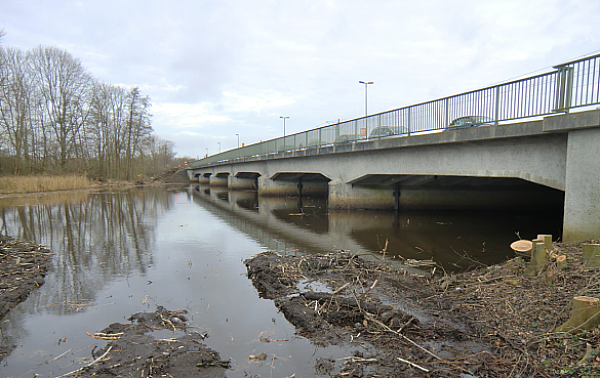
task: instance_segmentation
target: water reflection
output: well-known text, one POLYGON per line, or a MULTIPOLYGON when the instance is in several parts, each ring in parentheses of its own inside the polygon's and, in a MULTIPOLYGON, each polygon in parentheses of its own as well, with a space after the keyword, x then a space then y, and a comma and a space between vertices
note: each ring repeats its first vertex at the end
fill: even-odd
POLYGON ((160 188, 137 189, 107 193, 79 193, 70 197, 29 204, 22 204, 12 206, 5 200, 0 208, 0 228, 3 233, 20 240, 34 241, 51 247, 52 251, 56 252, 51 267, 53 276, 58 278, 47 282, 49 295, 43 297, 35 296, 30 311, 36 312, 39 306, 58 314, 68 314, 80 310, 76 305, 49 305, 58 303, 71 304, 82 304, 94 300, 96 291, 116 276, 125 276, 135 271, 143 274, 153 261, 152 251, 155 241, 154 229, 158 215, 169 209, 171 205, 168 193, 160 188))
POLYGON ((307 340, 293 338, 294 330, 270 301, 260 299, 245 274, 243 260, 264 250, 274 250, 284 254, 312 253, 342 249, 373 254, 377 259, 387 243, 386 255, 407 258, 433 258, 449 267, 465 264, 464 252, 488 263, 504 259, 518 231, 523 238, 532 238, 538 233, 556 233, 560 228, 560 216, 531 216, 520 218, 510 214, 409 213, 329 211, 325 200, 304 198, 301 202, 293 198, 259 199, 254 192, 232 192, 196 186, 172 191, 152 187, 102 193, 71 192, 68 196, 35 196, 0 200, 0 231, 16 238, 46 244, 55 254, 45 284, 9 313, 0 325, 2 345, 13 344, 19 345, 1 365, 3 376, 34 376, 55 377, 78 368, 77 362, 95 346, 102 346, 104 342, 86 337, 85 332, 96 332, 113 322, 123 322, 132 313, 151 310, 158 304, 173 309, 187 308, 194 325, 211 333, 207 343, 233 362, 234 370, 227 373, 229 377, 272 375, 271 367, 248 363, 248 355, 264 352, 284 357, 275 361, 277 376, 314 376, 314 362, 318 357, 339 358, 350 355, 354 351, 331 348, 316 350, 307 340), (291 341, 281 344, 260 342, 259 337, 263 332, 291 341), (69 361, 60 360, 52 364, 42 363, 70 349, 69 361))
POLYGON ((514 255, 508 245, 519 238, 534 239, 537 234, 546 233, 559 237, 562 226, 562 214, 560 210, 540 213, 529 212, 525 214, 502 212, 415 211, 396 213, 388 211, 354 211, 328 210, 326 198, 305 198, 301 200, 289 198, 258 198, 256 192, 230 192, 197 186, 193 190, 194 200, 204 206, 210 206, 216 214, 224 212, 235 214, 235 218, 228 221, 235 227, 251 235, 268 247, 285 253, 289 250, 314 253, 339 249, 354 251, 371 252, 380 256, 383 250, 389 258, 404 259, 433 260, 448 271, 464 270, 483 264, 488 265, 504 261, 514 255))

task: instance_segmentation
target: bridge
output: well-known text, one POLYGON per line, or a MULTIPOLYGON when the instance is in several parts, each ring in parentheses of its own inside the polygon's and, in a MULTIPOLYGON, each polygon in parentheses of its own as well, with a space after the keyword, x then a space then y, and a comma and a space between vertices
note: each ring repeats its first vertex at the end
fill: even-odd
POLYGON ((286 136, 213 155, 192 163, 187 175, 203 184, 234 190, 258 190, 259 196, 328 196, 329 208, 368 209, 503 209, 507 207, 560 209, 563 213, 563 241, 600 239, 600 110, 591 108, 600 102, 600 55, 561 64, 551 72, 507 83, 286 136))

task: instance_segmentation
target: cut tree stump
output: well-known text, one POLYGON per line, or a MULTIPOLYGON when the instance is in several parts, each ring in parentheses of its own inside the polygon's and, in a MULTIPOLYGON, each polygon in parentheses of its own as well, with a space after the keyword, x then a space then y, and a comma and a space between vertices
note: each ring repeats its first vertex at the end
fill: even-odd
POLYGON ((600 267, 600 244, 584 244, 582 247, 583 258, 584 266, 587 268, 596 268, 600 267))
POLYGON ((550 234, 538 234, 536 239, 539 240, 543 241, 544 245, 544 247, 549 253, 553 251, 552 235, 550 234))
POLYGON ((532 242, 528 240, 519 240, 512 243, 511 243, 510 247, 517 255, 528 256, 528 258, 531 254, 532 246, 532 242))
POLYGON ((567 268, 568 267, 567 256, 565 255, 560 255, 556 257, 556 263, 558 270, 563 270, 567 268))
POLYGON ((573 297, 571 316, 569 320, 555 330, 557 332, 568 332, 573 333, 585 330, 592 330, 600 325, 600 300, 599 298, 584 296, 573 297))
POLYGON ((528 267, 526 271, 525 270, 525 275, 532 277, 537 276, 541 272, 544 267, 547 260, 547 255, 545 246, 543 240, 536 239, 532 241, 533 246, 531 253, 531 259, 528 267))

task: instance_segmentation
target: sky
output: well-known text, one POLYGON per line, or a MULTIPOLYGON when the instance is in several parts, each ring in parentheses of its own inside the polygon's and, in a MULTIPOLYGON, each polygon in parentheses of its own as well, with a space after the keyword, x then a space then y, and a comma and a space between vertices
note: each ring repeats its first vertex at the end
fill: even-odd
POLYGON ((78 59, 96 80, 128 88, 136 86, 152 100, 152 125, 157 136, 175 143, 176 156, 194 158, 234 148, 240 143, 249 144, 283 136, 283 116, 287 135, 337 122, 362 117, 365 113, 365 86, 358 81, 372 81, 367 90, 368 113, 373 114, 480 88, 521 77, 549 71, 555 65, 600 51, 600 0, 588 0, 238 0, 0 0, 0 26, 6 34, 1 45, 26 51, 40 45, 62 48, 78 59))

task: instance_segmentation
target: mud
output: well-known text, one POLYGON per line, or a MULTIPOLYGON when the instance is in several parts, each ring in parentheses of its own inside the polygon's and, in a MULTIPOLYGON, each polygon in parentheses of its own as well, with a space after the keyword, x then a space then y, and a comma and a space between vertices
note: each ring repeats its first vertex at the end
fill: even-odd
POLYGON ((184 312, 174 312, 159 306, 154 313, 138 313, 133 315, 128 319, 132 322, 128 324, 116 323, 91 336, 100 339, 109 340, 108 344, 100 350, 92 352, 96 359, 86 366, 69 374, 73 376, 86 377, 225 377, 225 372, 229 367, 229 362, 221 360, 220 355, 203 344, 203 340, 208 337, 208 333, 202 333, 189 329, 186 325, 187 319, 184 312))
MULTIPOLYGON (((480 268, 460 274, 444 274, 440 268, 433 266, 416 273, 413 266, 381 258, 342 252, 296 257, 285 257, 269 252, 260 254, 244 262, 248 275, 261 297, 272 300, 274 304, 296 328, 296 332, 318 346, 343 345, 354 352, 342 359, 319 358, 314 366, 316 376, 329 377, 600 377, 600 329, 567 333, 555 332, 556 328, 569 318, 572 299, 576 296, 600 297, 600 269, 586 268, 582 261, 581 244, 555 244, 540 273, 527 276, 528 258, 519 257, 498 265, 480 268), (560 267, 555 259, 559 255, 566 255, 568 264, 560 267)), ((208 335, 187 326, 186 314, 158 307, 156 312, 133 314, 127 324, 115 323, 90 336, 108 341, 103 348, 93 351, 89 364, 69 375, 84 377, 144 377, 155 376, 188 377, 225 377, 230 364, 202 342, 208 335)), ((0 316, 25 299, 31 291, 43 284, 52 254, 41 245, 0 237, 0 316)), ((11 352, 8 346, 2 353, 11 352)))
POLYGON ((366 261, 356 255, 345 252, 299 257, 283 257, 273 253, 263 253, 245 262, 249 276, 262 297, 273 300, 275 305, 296 328, 298 333, 318 345, 336 344, 355 345, 355 353, 342 361, 321 360, 315 365, 316 375, 340 377, 526 377, 600 376, 600 333, 598 329, 574 335, 554 332, 555 327, 567 319, 572 296, 600 294, 599 272, 582 268, 580 245, 557 245, 556 250, 569 255, 570 267, 559 272, 551 257, 538 277, 525 277, 526 260, 518 258, 500 265, 455 275, 439 275, 432 269, 416 275, 412 267, 384 260, 366 261))
MULTIPOLYGON (((31 291, 41 286, 44 282, 44 278, 47 272, 52 255, 48 249, 41 245, 34 243, 18 241, 9 237, 0 235, 0 320, 15 306, 26 299, 31 291)), ((10 345, 0 347, 0 359, 1 361, 15 346, 10 345)))

